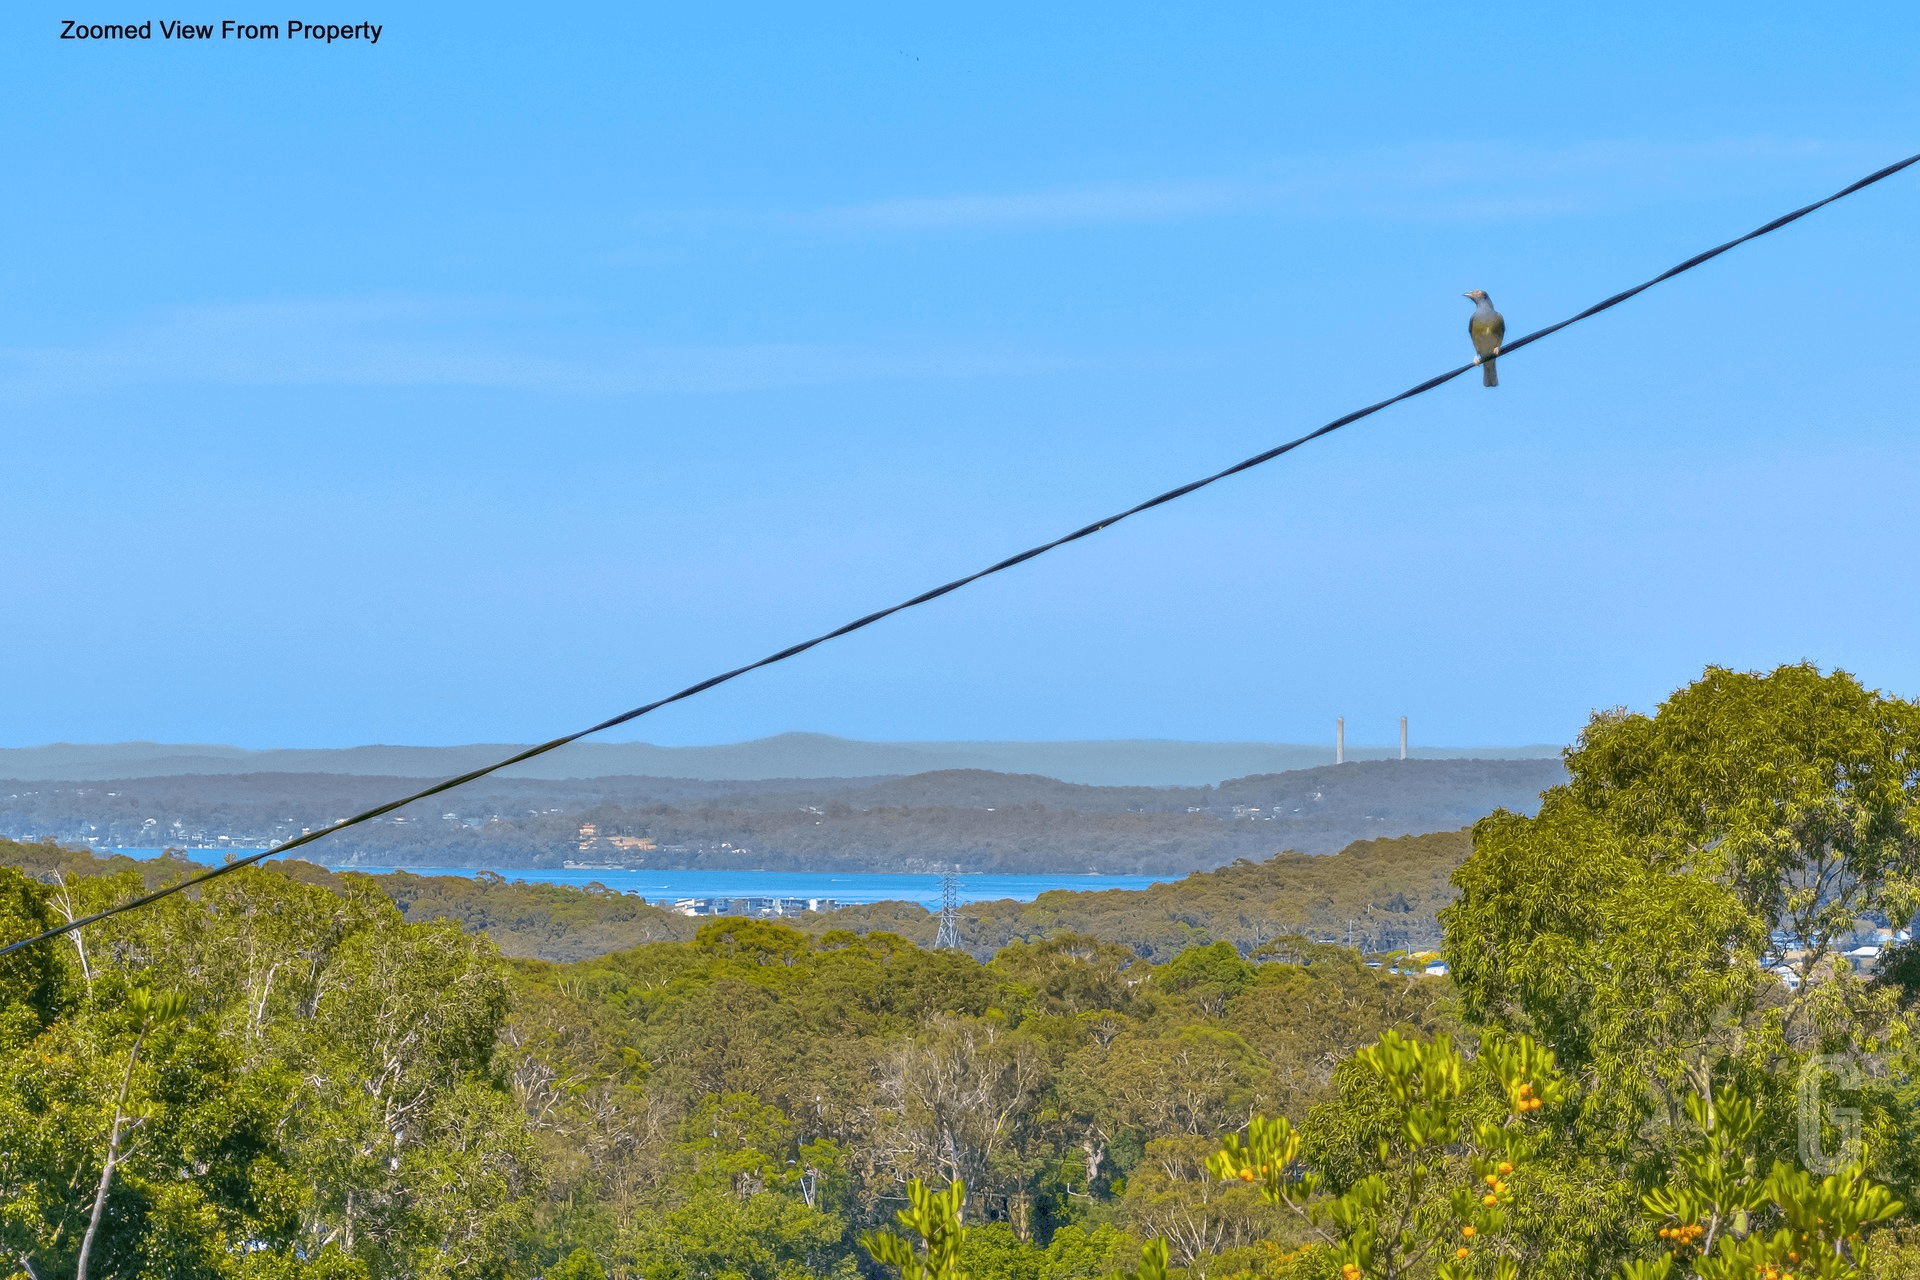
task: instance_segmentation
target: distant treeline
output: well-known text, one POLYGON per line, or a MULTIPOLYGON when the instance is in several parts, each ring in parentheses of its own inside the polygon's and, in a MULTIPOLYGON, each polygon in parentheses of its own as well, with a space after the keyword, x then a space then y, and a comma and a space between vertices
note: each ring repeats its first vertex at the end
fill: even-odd
MULTIPOLYGON (((1454 896, 1447 876, 1471 851, 1470 833, 1461 831, 1357 842, 1334 856, 1281 854, 1259 863, 1244 862, 1140 890, 1051 891, 1028 903, 1005 900, 971 903, 961 908, 961 935, 966 949, 984 960, 1009 943, 1073 933, 1124 945, 1140 956, 1161 963, 1189 946, 1228 940, 1244 953, 1282 936, 1298 934, 1375 951, 1429 947, 1440 937, 1435 914, 1454 896)), ((342 892, 349 878, 370 883, 398 906, 409 921, 452 920, 471 933, 486 933, 507 956, 569 963, 656 941, 681 941, 693 938, 701 922, 600 887, 577 888, 507 879, 484 872, 478 879, 398 873, 361 877, 291 860, 265 864, 280 875, 342 892)), ((24 844, 0 840, 0 864, 16 866, 40 881, 138 871, 150 886, 200 869, 179 859, 105 858, 47 843, 24 844)), ((889 932, 931 946, 938 919, 916 903, 885 902, 851 906, 789 922, 803 931, 889 932)))
MULTIPOLYGON (((568 860, 663 869, 898 871, 954 865, 971 872, 1173 874, 1266 858, 1280 850, 1327 855, 1359 839, 1458 829, 1499 808, 1531 814, 1542 790, 1565 779, 1558 760, 1378 760, 1249 777, 1205 787, 1095 787, 1030 776, 959 770, 883 779, 716 782, 628 777, 561 781, 489 779, 330 838, 312 854, 332 865, 555 867, 568 860)), ((326 825, 418 786, 415 780, 337 775, 255 774, 136 779, 117 782, 0 782, 0 833, 108 848, 262 847, 326 825)))

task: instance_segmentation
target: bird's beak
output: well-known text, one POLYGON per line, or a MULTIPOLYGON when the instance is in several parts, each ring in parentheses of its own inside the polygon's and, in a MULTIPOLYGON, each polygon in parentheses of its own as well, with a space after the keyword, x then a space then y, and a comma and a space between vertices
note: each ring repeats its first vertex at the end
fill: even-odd
POLYGON ((1462 297, 1471 299, 1473 295, 1469 292, 1461 295, 1462 297))

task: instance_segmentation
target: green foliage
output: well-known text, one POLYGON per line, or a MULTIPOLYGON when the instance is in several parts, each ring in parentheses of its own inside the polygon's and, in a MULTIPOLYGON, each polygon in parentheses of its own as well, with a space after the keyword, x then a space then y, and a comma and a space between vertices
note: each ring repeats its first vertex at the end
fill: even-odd
MULTIPOLYGON (((1115 944, 1069 935, 1015 944, 988 966, 883 933, 808 933, 765 921, 708 921, 695 935, 572 966, 502 966, 485 942, 438 922, 406 924, 373 878, 267 866, 84 933, 83 943, 38 951, 49 978, 0 1094, 2 1229, 41 1272, 73 1256, 101 1153, 64 1135, 106 1135, 125 1052, 141 1021, 129 1006, 136 988, 181 992, 194 1016, 153 1030, 130 1088, 140 1127, 101 1226, 96 1274, 131 1274, 150 1257, 183 1274, 526 1275, 583 1245, 614 1275, 833 1275, 857 1264, 859 1231, 883 1219, 894 1187, 931 1173, 975 1184, 974 1272, 1104 1276, 1164 1225, 1193 1219, 1182 1257, 1255 1249, 1276 1221, 1254 1192, 1214 1186, 1202 1168, 1207 1135, 1259 1105, 1301 1109, 1326 1096, 1327 1059, 1395 1025, 1444 1025, 1445 984, 1371 971, 1344 949, 1290 942, 1283 962, 1248 964, 1222 945, 1198 950, 1169 975, 1115 944), (164 1170, 206 1169, 185 1181, 164 1170)), ((140 891, 155 867, 128 865, 119 875, 13 885, 31 911, 80 913, 140 891)), ((49 875, 88 861, 38 850, 49 875)))
MULTIPOLYGON (((1570 783, 1549 793, 1535 819, 1497 813, 1475 828, 1475 853, 1454 875, 1463 895, 1444 915, 1448 955, 1467 1019, 1483 1026, 1529 1031, 1555 1048, 1579 1085, 1580 1111, 1558 1139, 1550 1185, 1563 1219, 1524 1224, 1537 1249, 1573 1274, 1592 1274, 1599 1256, 1579 1248, 1566 1211, 1577 1205, 1617 1258, 1646 1237, 1624 1213, 1642 1196, 1664 1216, 1660 1229, 1688 1235, 1678 1252, 1707 1247, 1700 1274, 1762 1275, 1770 1264, 1810 1270, 1804 1250, 1774 1250, 1756 1222, 1781 1219, 1801 1191, 1790 1165, 1800 1124, 1793 1081, 1812 1052, 1859 1051, 1889 1055, 1894 1071, 1854 1091, 1874 1169, 1910 1183, 1920 1166, 1911 1114, 1910 1035, 1917 984, 1905 981, 1909 955, 1896 950, 1871 982, 1840 956, 1863 925, 1904 926, 1920 904, 1920 708, 1864 689, 1849 676, 1795 665, 1763 675, 1712 669, 1650 716, 1597 715, 1567 759, 1570 783), (1696 1147, 1683 1137, 1689 1118, 1704 1136, 1696 1147)), ((1642 1270, 1693 1264, 1658 1258, 1634 1263, 1642 1270)))
POLYGON ((956 1180, 943 1192, 931 1192, 916 1178, 907 1182, 908 1207, 896 1212, 897 1224, 915 1235, 917 1244, 889 1231, 867 1232, 861 1235, 861 1244, 876 1263, 894 1268, 902 1280, 968 1280, 969 1273, 962 1269, 962 1255, 966 1231, 961 1218, 966 1193, 964 1185, 956 1180))
POLYGON ((1156 1239, 1147 1243, 1142 1250, 1138 1270, 1114 1272, 1115 1280, 1168 1280, 1169 1250, 1165 1240, 1156 1239))
POLYGON ((751 1093, 737 1092, 704 1097, 681 1124, 684 1136, 680 1149, 689 1164, 687 1183, 695 1187, 719 1185, 744 1196, 786 1175, 778 1162, 793 1143, 792 1127, 786 1116, 751 1093))
MULTIPOLYGON (((293 868, 250 870, 0 966, 0 1247, 11 1266, 70 1276, 98 1186, 107 1183, 91 1276, 606 1278, 850 1279, 866 1270, 1038 1280, 1179 1274, 1192 1280, 1591 1280, 1916 1280, 1920 1245, 1901 1219, 1920 1174, 1920 1076, 1910 1050, 1920 951, 1896 949, 1873 976, 1840 961, 1859 928, 1906 925, 1920 880, 1920 751, 1912 706, 1801 667, 1765 676, 1712 672, 1649 717, 1597 716, 1536 817, 1496 814, 1462 837, 1373 842, 1332 857, 1240 865, 1140 894, 1059 895, 977 908, 971 936, 1009 939, 991 962, 915 946, 880 908, 827 922, 667 921, 665 939, 573 964, 511 963, 451 919, 552 952, 573 929, 607 939, 611 919, 498 882, 449 887, 293 868), (1799 1070, 1814 1053, 1877 1053, 1874 1074, 1813 1076, 1809 1104, 1857 1108, 1866 1162, 1822 1180, 1795 1167, 1799 1070), (1444 920, 1456 983, 1403 972, 1297 931, 1402 937, 1447 894, 1450 869, 1460 893, 1444 920), (123 1159, 102 1178, 118 1115, 123 1159)), ((180 866, 119 864, 40 846, 1 853, 49 880, 0 873, 0 926, 21 934, 131 895, 180 866)), ((1826 1111, 1808 1130, 1829 1151, 1842 1133, 1826 1111)))
POLYGON ((1203 1011, 1216 1016, 1224 1010, 1226 1003, 1253 983, 1255 976, 1255 967, 1243 959, 1231 942, 1218 942, 1208 945, 1191 947, 1181 952, 1156 975, 1160 987, 1169 993, 1181 996, 1203 1011))
POLYGON ((632 1270, 653 1280, 694 1280, 698 1277, 729 1275, 748 1280, 801 1280, 826 1275, 852 1278, 853 1260, 839 1249, 845 1229, 844 1221, 779 1195, 763 1193, 740 1197, 712 1187, 697 1190, 680 1206, 657 1219, 638 1224, 638 1231, 620 1245, 619 1254, 632 1262, 632 1270))
POLYGON ((1612 1105, 1616 1127, 1637 1108, 1660 1107, 1676 1122, 1679 1096, 1700 1086, 1688 1068, 1769 1003, 1782 1004, 1777 1020, 1788 1036, 1816 1036, 1829 1047, 1876 1047, 1885 1041, 1897 997, 1870 992, 1836 956, 1861 917, 1906 922, 1920 903, 1920 707, 1866 691, 1850 677, 1793 665, 1763 676, 1713 669, 1650 716, 1598 715, 1567 758, 1571 782, 1549 792, 1536 819, 1497 813, 1476 827, 1474 856, 1455 874, 1463 897, 1445 913, 1447 952, 1469 1019, 1528 1027, 1554 1045, 1570 1067, 1588 1072, 1596 1101, 1612 1105), (1787 970, 1799 988, 1781 1002, 1771 964, 1787 970))
POLYGON ((1539 1145, 1526 1124, 1539 1110, 1564 1103, 1567 1092, 1550 1053, 1526 1038, 1489 1040, 1472 1072, 1445 1035, 1423 1043, 1390 1031, 1348 1063, 1338 1100, 1314 1112, 1312 1160, 1303 1135, 1288 1119, 1254 1118, 1244 1139, 1229 1133, 1207 1164, 1215 1178, 1253 1183, 1269 1202, 1289 1207, 1338 1250, 1346 1280, 1367 1276, 1393 1280, 1431 1265, 1441 1280, 1466 1280, 1492 1262, 1492 1274, 1510 1280, 1518 1265, 1507 1236, 1512 1192, 1508 1181, 1539 1145))
MULTIPOLYGON (((1472 850, 1468 832, 1446 831, 1420 835, 1356 841, 1330 856, 1282 852, 1257 863, 1247 860, 1139 890, 1049 891, 1026 903, 1007 900, 966 904, 961 909, 963 939, 984 953, 1020 941, 1032 942, 1068 933, 1124 944, 1146 959, 1163 964, 1191 946, 1228 942, 1244 954, 1287 934, 1339 939, 1371 952, 1431 946, 1440 941, 1435 916, 1456 894, 1447 877, 1472 850)), ((921 907, 901 904, 844 907, 812 926, 821 929, 885 929, 931 944, 936 922, 921 907)))
POLYGON ((1582 1072, 1598 1122, 1616 1132, 1688 1091, 1700 1048, 1754 1011, 1761 987, 1753 957, 1762 936, 1725 887, 1697 871, 1664 869, 1641 856, 1628 838, 1581 809, 1562 791, 1550 795, 1536 819, 1495 814, 1476 829, 1476 854, 1457 874, 1463 896, 1444 916, 1449 931, 1448 958, 1469 1020, 1530 1031, 1555 1048, 1570 1069, 1582 1072))
POLYGON ((1808 946, 1806 966, 1816 970, 1837 938, 1865 914, 1909 920, 1920 907, 1920 813, 1915 813, 1915 760, 1920 751, 1920 707, 1867 690, 1845 672, 1823 675, 1807 663, 1760 675, 1716 668, 1668 700, 1655 717, 1622 716, 1597 719, 1569 760, 1572 795, 1581 806, 1641 842, 1655 863, 1704 871, 1730 886, 1748 910, 1808 946))
MULTIPOLYGON (((1078 1224, 1068 1224, 1055 1231, 1045 1250, 1045 1260, 1038 1271, 1049 1280, 1094 1280, 1113 1271, 1113 1258, 1129 1244, 1127 1236, 1110 1223, 1102 1223, 1090 1230, 1078 1224)), ((982 1268, 969 1266, 977 1274, 994 1274, 982 1268)))
POLYGON ((1648 1219, 1656 1225, 1666 1250, 1651 1259, 1631 1259, 1622 1270, 1626 1280, 1658 1280, 1686 1270, 1704 1280, 1793 1280, 1794 1276, 1834 1280, 1860 1280, 1869 1267, 1863 1229, 1894 1217, 1903 1209, 1886 1187, 1871 1183, 1858 1166, 1816 1182, 1812 1175, 1779 1161, 1762 1177, 1753 1150, 1758 1117, 1752 1104, 1725 1089, 1712 1099, 1688 1098, 1688 1114, 1699 1131, 1699 1140, 1679 1153, 1675 1180, 1642 1197, 1648 1219))
MULTIPOLYGON (((51 959, 54 992, 32 1037, 7 1050, 0 1088, 0 1245, 24 1272, 71 1275, 86 1242, 89 1276, 492 1276, 514 1271, 540 1184, 519 1111, 490 1075, 506 974, 488 944, 440 926, 407 926, 383 899, 343 896, 250 870, 186 896, 87 928, 84 938, 35 953, 51 959), (104 1185, 99 1225, 90 1228, 91 1206, 104 1185), (118 1157, 111 1178, 102 1168, 109 1151, 118 1157)), ((62 909, 81 915, 143 886, 120 878, 72 881, 57 891, 62 909)))
POLYGON ((1024 1014, 1075 1018, 1105 1011, 1128 1011, 1143 994, 1148 969, 1131 948, 1069 931, 1033 941, 1015 940, 994 956, 993 970, 1005 979, 996 1001, 1003 1007, 1024 1014))
POLYGON ((607 1280, 606 1272, 597 1259, 586 1248, 577 1248, 571 1253, 542 1272, 541 1280, 607 1280))
MULTIPOLYGON (((47 946, 23 949, 0 959, 0 1049, 9 1049, 41 1031, 55 1015, 60 986, 55 948, 47 946)), ((51 903, 51 892, 11 867, 0 867, 0 939, 8 941, 33 935, 57 924, 51 903)))

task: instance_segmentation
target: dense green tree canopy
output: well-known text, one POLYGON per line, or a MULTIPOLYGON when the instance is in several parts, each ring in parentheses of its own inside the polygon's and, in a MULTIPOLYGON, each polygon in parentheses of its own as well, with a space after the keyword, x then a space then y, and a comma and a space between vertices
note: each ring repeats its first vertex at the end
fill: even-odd
POLYGON ((1649 715, 1598 715, 1568 757, 1569 785, 1549 791, 1536 818, 1496 813, 1476 829, 1474 854, 1455 875, 1463 895, 1445 914, 1448 956, 1468 1020, 1540 1034, 1587 1080, 1597 1119, 1626 1134, 1650 1111, 1676 1124, 1681 1099, 1720 1072, 1743 1071, 1751 1088, 1775 1096, 1796 1055, 1815 1049, 1879 1049, 1906 1035, 1906 999, 1896 985, 1859 975, 1842 952, 1863 936, 1911 921, 1920 902, 1920 707, 1865 690, 1850 676, 1793 665, 1763 676, 1714 669, 1649 715))
MULTIPOLYGON (((1299 1109, 1326 1095, 1337 1061, 1389 1025, 1425 1032, 1447 1024, 1445 983, 1366 967, 1352 952, 1298 940, 1251 964, 1226 943, 1200 945, 1157 967, 1127 948, 1070 933, 1014 944, 990 964, 881 932, 809 934, 766 921, 713 921, 688 941, 657 943, 574 965, 505 962, 487 941, 444 923, 408 923, 365 876, 317 882, 257 868, 32 950, 4 972, 6 1070, 0 1093, 0 1240, 21 1275, 69 1275, 87 1230, 117 1114, 126 1134, 91 1248, 89 1276, 533 1276, 543 1274, 790 1279, 853 1273, 859 1231, 890 1220, 912 1178, 967 1181, 969 1220, 987 1229, 968 1248, 992 1273, 1093 1276, 1136 1256, 1143 1240, 1177 1229, 1189 1262, 1265 1241, 1273 1215, 1243 1194, 1222 1195, 1203 1172, 1208 1143, 1259 1106, 1299 1109), (148 991, 176 995, 184 1016, 144 1032, 135 1005, 148 991)), ((139 892, 133 872, 40 883, 0 870, 0 903, 16 936, 139 892)))
MULTIPOLYGON (((105 1277, 795 1280, 911 1271, 1038 1280, 1169 1274, 1273 1280, 1680 1280, 1901 1280, 1920 1271, 1920 1250, 1901 1244, 1920 1183, 1920 1094, 1910 1050, 1920 953, 1895 939, 1920 902, 1920 717, 1841 674, 1791 666, 1764 676, 1712 670, 1649 716, 1597 715, 1535 817, 1495 813, 1471 837, 1380 843, 1304 877, 1280 863, 1231 868, 1128 901, 1032 903, 992 958, 928 950, 866 918, 860 930, 743 920, 675 923, 676 936, 572 963, 503 959, 491 938, 429 911, 410 921, 372 879, 299 867, 251 869, 0 961, 0 1252, 17 1277, 105 1277), (1451 980, 1401 958, 1275 934, 1275 920, 1335 901, 1384 906, 1457 865, 1444 925, 1451 980), (1282 872, 1322 905, 1233 900, 1239 890, 1269 894, 1282 872), (1808 1143, 1855 1161, 1824 1180, 1799 1166, 1808 1143), (1838 1106, 1857 1109, 1865 1147, 1851 1148, 1838 1106), (1886 944, 1877 968, 1847 954, 1876 937, 1886 944), (1855 1052, 1872 1071, 1830 1066, 1855 1052)), ((41 848, 34 878, 0 867, 0 932, 19 937, 127 897, 179 867, 120 867, 41 848)))

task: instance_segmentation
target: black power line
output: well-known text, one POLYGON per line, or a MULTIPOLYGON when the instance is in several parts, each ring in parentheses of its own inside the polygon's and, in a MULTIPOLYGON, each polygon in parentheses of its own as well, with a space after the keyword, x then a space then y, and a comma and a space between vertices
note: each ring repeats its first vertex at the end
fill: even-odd
MULTIPOLYGON (((1273 460, 1305 444, 1394 405, 1440 387, 1480 365, 1478 359, 1336 419, 1308 433, 1207 476, 1162 493, 1125 510, 891 606, 866 615, 823 634, 699 682, 670 695, 375 808, 108 909, 69 922, 0 949, 0 957, 123 912, 129 911, 449 790, 681 701, 755 670, 793 658, 817 646, 866 627, 899 612, 928 603, 972 583, 1099 532, 1116 523, 1273 460)), ((1761 237, 1920 162, 1917 154, 1876 171, 1825 198, 1779 217, 1748 233, 1688 259, 1638 285, 1614 295, 1566 319, 1502 345, 1502 358, 1572 325, 1607 310, 1667 280, 1699 266, 1748 241, 1761 237)))

